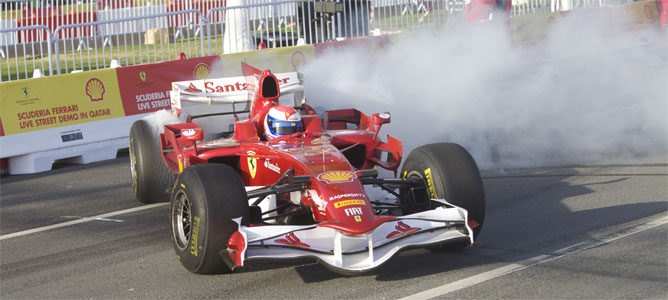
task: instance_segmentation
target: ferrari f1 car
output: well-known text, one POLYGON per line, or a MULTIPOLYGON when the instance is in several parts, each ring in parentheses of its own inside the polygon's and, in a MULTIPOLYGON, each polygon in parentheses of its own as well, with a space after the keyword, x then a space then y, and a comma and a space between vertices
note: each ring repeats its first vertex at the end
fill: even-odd
POLYGON ((382 125, 391 122, 390 113, 376 113, 370 116, 355 109, 328 110, 320 115, 305 102, 302 75, 298 73, 273 73, 242 63, 243 76, 172 83, 172 114, 185 116, 184 104, 194 102, 232 106, 228 110, 214 113, 188 114, 183 123, 163 126, 164 132, 158 134, 145 119, 132 124, 130 135, 130 155, 134 195, 143 203, 159 202, 170 194, 170 215, 173 244, 177 257, 185 268, 197 274, 223 273, 238 269, 255 258, 274 259, 314 257, 332 270, 346 274, 369 271, 386 262, 400 250, 410 247, 462 247, 472 244, 482 228, 485 215, 485 200, 481 178, 474 160, 463 147, 450 143, 437 143, 418 147, 409 154, 399 172, 402 155, 402 142, 388 135, 384 142, 379 136, 382 125), (234 122, 227 132, 206 132, 194 121, 226 117, 234 122), (382 168, 394 173, 394 178, 380 178, 378 168, 382 168))

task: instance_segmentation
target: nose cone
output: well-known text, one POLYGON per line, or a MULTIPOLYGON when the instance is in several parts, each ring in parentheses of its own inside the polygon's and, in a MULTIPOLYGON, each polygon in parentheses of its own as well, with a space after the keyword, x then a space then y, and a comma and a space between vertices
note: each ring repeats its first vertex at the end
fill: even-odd
POLYGON ((350 171, 337 170, 322 173, 316 176, 313 183, 320 196, 326 203, 325 210, 326 220, 320 223, 321 226, 330 227, 352 235, 364 234, 373 230, 381 224, 394 219, 393 217, 381 216, 376 216, 372 206, 358 177, 354 172, 350 171))

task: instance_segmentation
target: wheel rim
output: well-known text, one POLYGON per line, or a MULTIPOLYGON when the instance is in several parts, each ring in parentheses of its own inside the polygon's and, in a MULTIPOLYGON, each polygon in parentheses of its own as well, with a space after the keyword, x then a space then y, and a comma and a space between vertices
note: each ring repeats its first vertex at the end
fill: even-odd
POLYGON ((178 248, 182 251, 184 251, 190 242, 192 225, 192 205, 184 191, 180 190, 176 196, 172 208, 172 228, 174 240, 178 248))
POLYGON ((129 144, 130 168, 131 168, 132 185, 133 191, 136 196, 137 193, 137 178, 136 161, 136 157, 134 151, 133 139, 131 136, 129 144))

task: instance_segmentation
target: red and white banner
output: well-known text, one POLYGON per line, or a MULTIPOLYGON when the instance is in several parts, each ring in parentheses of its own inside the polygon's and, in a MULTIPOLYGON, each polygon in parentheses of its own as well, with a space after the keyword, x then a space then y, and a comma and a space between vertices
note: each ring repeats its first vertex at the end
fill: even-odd
POLYGON ((197 80, 222 76, 222 73, 220 56, 208 56, 197 58, 171 61, 167 62, 117 68, 118 83, 121 88, 121 98, 126 116, 148 113, 164 109, 170 109, 170 91, 172 87, 171 83, 176 81, 197 80))

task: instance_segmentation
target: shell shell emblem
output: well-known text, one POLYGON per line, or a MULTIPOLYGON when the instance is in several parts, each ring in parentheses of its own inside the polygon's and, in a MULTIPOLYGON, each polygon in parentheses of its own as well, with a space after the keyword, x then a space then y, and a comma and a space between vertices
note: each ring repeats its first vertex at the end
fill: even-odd
POLYGON ((102 101, 105 91, 105 87, 103 83, 100 79, 96 78, 92 78, 87 81, 87 82, 85 86, 86 95, 89 97, 91 102, 95 102, 102 101))
POLYGON ((202 80, 208 78, 210 70, 208 65, 204 64, 205 63, 201 63, 197 65, 196 66, 194 70, 194 75, 197 80, 202 80))
POLYGON ((337 183, 352 182, 355 177, 355 173, 348 171, 330 171, 321 174, 316 178, 319 180, 325 182, 329 184, 333 183, 337 183))
POLYGON ((305 64, 306 60, 304 55, 305 54, 300 51, 296 51, 292 53, 291 60, 291 64, 295 72, 300 71, 300 70, 305 64))

